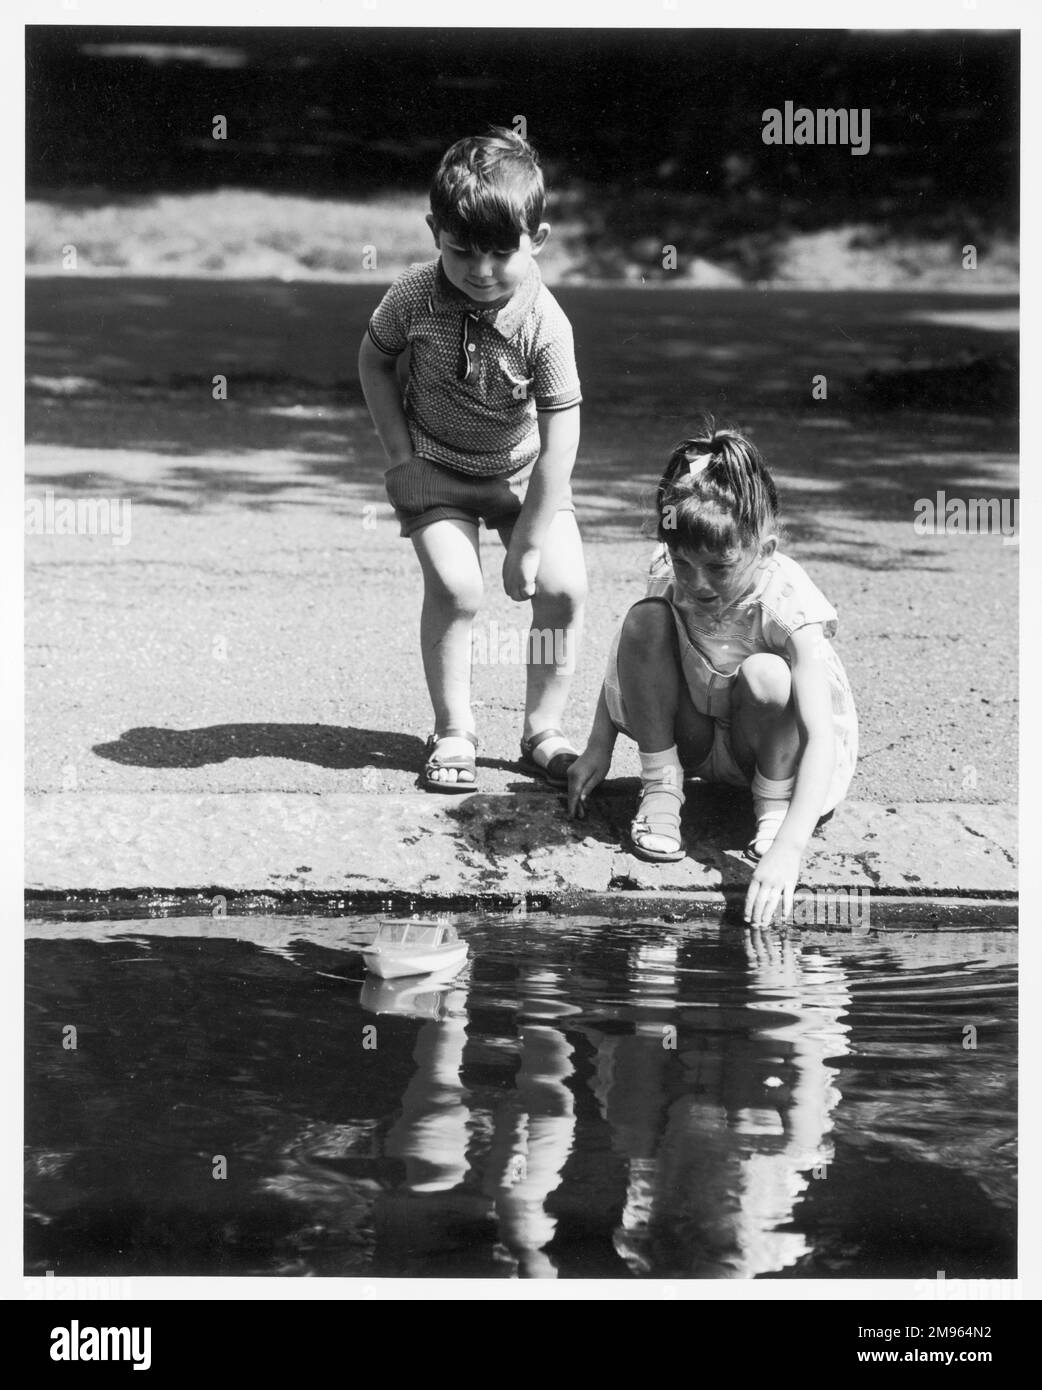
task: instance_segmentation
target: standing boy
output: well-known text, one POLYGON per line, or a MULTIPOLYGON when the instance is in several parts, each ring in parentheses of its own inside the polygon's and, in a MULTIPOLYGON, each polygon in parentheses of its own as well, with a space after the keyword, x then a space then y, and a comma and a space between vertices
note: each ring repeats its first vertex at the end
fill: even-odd
POLYGON ((374 312, 360 350, 359 371, 365 398, 390 465, 385 477, 388 496, 419 558, 424 584, 421 630, 422 659, 434 713, 434 731, 427 743, 423 785, 434 792, 465 792, 477 787, 471 692, 471 628, 484 592, 478 540, 479 521, 497 530, 506 548, 502 584, 513 601, 533 601, 521 767, 561 788, 578 753, 560 731, 581 629, 587 580, 569 483, 579 440, 580 393, 570 323, 542 281, 535 260, 549 237, 544 181, 533 149, 511 130, 495 129, 487 137, 461 139, 446 152, 433 179, 429 223, 440 259, 411 267, 395 281, 374 312), (406 392, 401 396, 396 359, 410 349, 406 392))

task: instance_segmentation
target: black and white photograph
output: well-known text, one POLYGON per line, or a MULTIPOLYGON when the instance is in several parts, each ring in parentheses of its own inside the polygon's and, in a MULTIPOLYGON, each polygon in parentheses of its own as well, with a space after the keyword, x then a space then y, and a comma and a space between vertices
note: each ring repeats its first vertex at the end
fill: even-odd
MULTIPOLYGON (((173 1284, 334 1281, 341 1298, 503 1297, 509 1280, 587 1287, 591 1298, 776 1296, 831 1299, 856 1286, 916 1305, 904 1323, 986 1325, 989 1302, 1023 1297, 1018 1192, 1018 823, 1021 661, 1019 596, 1021 29, 979 6, 884 30, 865 5, 770 23, 679 1, 487 28, 365 1, 311 22, 215 8, 205 26, 144 6, 134 24, 73 3, 25 25, 24 670, 24 1227, 18 1232, 27 1298, 166 1298, 173 1284)), ((50 1360, 148 1360, 144 1344, 96 1335, 85 1312, 55 1335, 50 1360)), ((912 1327, 901 1342, 870 1328, 848 1357, 941 1357, 912 1327)), ((987 1361, 988 1343, 967 1331, 951 1357, 987 1361)))

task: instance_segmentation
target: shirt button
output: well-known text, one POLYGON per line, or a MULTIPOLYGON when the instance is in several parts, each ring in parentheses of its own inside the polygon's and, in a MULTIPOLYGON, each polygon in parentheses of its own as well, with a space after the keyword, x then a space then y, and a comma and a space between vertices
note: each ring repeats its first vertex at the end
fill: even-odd
POLYGON ((476 345, 472 343, 467 345, 468 351, 472 353, 476 351, 476 345))

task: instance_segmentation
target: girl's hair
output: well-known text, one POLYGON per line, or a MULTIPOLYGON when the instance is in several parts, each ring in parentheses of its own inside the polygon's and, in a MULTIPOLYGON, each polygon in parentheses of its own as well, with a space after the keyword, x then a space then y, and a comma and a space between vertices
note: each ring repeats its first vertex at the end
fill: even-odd
POLYGON ((519 134, 505 127, 493 127, 487 136, 464 138, 448 149, 441 161, 431 184, 430 199, 433 220, 438 230, 447 232, 465 246, 487 251, 517 247, 522 234, 534 234, 542 221, 546 203, 546 191, 536 152, 519 134))
POLYGON ((758 449, 733 428, 716 429, 711 417, 703 418, 693 437, 678 444, 672 453, 657 489, 657 538, 672 549, 704 550, 717 553, 732 548, 758 545, 762 537, 776 528, 778 501, 775 484, 758 449), (697 461, 709 456, 704 466, 697 461))

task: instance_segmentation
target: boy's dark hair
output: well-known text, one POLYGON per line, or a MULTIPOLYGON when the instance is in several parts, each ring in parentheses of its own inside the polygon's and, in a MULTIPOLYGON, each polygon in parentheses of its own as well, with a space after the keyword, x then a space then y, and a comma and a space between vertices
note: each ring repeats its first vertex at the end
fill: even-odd
POLYGON ((657 490, 658 539, 672 549, 704 550, 717 553, 733 548, 757 545, 763 536, 777 528, 778 501, 776 487, 759 450, 734 428, 716 429, 711 417, 705 417, 693 437, 678 444, 672 453, 657 490), (690 469, 693 461, 708 455, 710 460, 692 475, 690 469))
POLYGON ((546 189, 536 153, 522 137, 505 127, 493 127, 487 136, 463 138, 448 149, 435 172, 430 191, 431 209, 436 230, 446 232, 462 245, 485 250, 516 248, 522 234, 534 234, 542 221, 546 203, 546 189))

